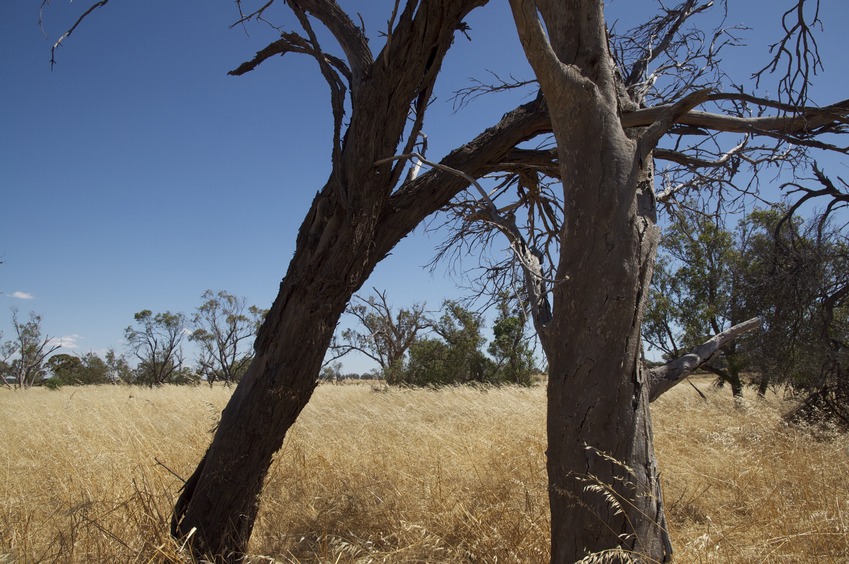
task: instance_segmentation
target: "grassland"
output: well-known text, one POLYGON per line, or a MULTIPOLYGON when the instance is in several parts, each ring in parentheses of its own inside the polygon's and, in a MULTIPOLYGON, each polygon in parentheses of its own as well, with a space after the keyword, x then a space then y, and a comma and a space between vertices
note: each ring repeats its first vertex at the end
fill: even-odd
MULTIPOLYGON (((548 518, 544 456, 544 388, 468 389, 375 391, 370 385, 321 385, 272 466, 251 547, 254 562, 546 562, 548 555, 548 518)), ((229 392, 225 389, 173 387, 151 390, 120 386, 0 393, 0 562, 133 562, 186 560, 167 533, 171 506, 181 483, 177 476, 188 476, 201 456, 229 392)), ((673 390, 653 405, 657 448, 672 535, 678 562, 849 562, 849 453, 845 435, 813 440, 807 433, 781 424, 780 415, 792 406, 774 393, 765 400, 750 398, 745 408, 735 407, 729 393, 699 382, 705 402, 686 384, 673 390)))

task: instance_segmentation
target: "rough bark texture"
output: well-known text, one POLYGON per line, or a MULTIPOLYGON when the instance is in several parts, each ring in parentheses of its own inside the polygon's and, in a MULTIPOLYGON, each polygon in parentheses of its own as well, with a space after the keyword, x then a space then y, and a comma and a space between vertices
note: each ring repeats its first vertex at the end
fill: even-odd
POLYGON ((565 206, 557 287, 553 291, 553 318, 542 342, 549 361, 547 433, 552 562, 574 562, 592 553, 604 553, 616 560, 627 554, 663 563, 671 558, 654 452, 649 403, 650 387, 640 361, 640 327, 644 298, 642 291, 649 283, 658 239, 653 196, 651 156, 642 146, 653 127, 629 137, 621 123, 616 81, 607 47, 601 2, 575 0, 563 3, 511 0, 521 40, 545 95, 557 143, 565 206), (537 7, 544 20, 551 44, 537 18, 537 7))
MULTIPOLYGON (((258 497, 273 454, 280 448, 286 433, 314 392, 321 363, 337 322, 352 295, 399 240, 468 184, 459 177, 435 170, 397 187, 403 166, 392 162, 375 167, 375 163, 395 154, 404 133, 411 103, 429 95, 440 65, 465 14, 486 0, 439 0, 420 5, 411 1, 402 12, 385 51, 372 63, 361 42, 347 36, 360 31, 336 11, 323 12, 325 5, 289 0, 294 9, 317 10, 314 17, 327 19, 326 26, 345 36, 351 72, 350 90, 352 113, 349 126, 333 152, 333 169, 326 185, 316 197, 298 235, 296 249, 276 299, 255 341, 256 357, 226 407, 210 447, 183 490, 174 510, 172 533, 177 537, 191 536, 195 554, 224 562, 239 560, 246 550, 258 508, 258 497)), ((446 157, 443 162, 476 177, 498 169, 500 160, 517 144, 545 130, 549 123, 539 100, 507 113, 501 122, 446 157)), ((414 128, 421 127, 421 113, 414 128)))

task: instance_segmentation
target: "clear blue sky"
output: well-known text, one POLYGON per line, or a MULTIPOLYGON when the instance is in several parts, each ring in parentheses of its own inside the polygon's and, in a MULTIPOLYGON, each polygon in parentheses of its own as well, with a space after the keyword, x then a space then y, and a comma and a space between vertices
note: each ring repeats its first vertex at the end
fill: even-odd
MULTIPOLYGON (((122 347, 123 330, 138 310, 193 312, 205 289, 222 289, 269 308, 293 252, 296 231, 329 170, 329 107, 326 87, 312 59, 290 55, 269 61, 243 78, 225 74, 275 38, 274 30, 261 26, 227 29, 237 16, 234 2, 151 0, 136 2, 115 0, 85 21, 57 52, 58 65, 50 71, 50 46, 92 2, 54 0, 45 13, 45 37, 38 25, 38 1, 7 0, 0 5, 0 194, 2 198, 0 236, 0 330, 10 337, 10 306, 42 314, 45 333, 62 339, 78 353, 122 347)), ((432 157, 438 157, 491 124, 519 100, 495 95, 456 114, 452 112, 451 93, 467 84, 469 77, 486 79, 486 69, 530 77, 504 1, 496 1, 469 17, 472 43, 458 34, 426 125, 432 157)), ((438 241, 420 230, 403 242, 366 285, 385 289, 396 307, 423 300, 434 306, 461 293, 448 275, 423 271, 438 241)), ((826 28, 821 45, 827 68, 817 92, 824 104, 849 97, 843 37, 849 20, 849 8, 844 2, 824 2, 826 28)), ((740 79, 768 60, 763 43, 778 36, 774 23, 786 1, 744 1, 746 11, 731 14, 730 20, 761 28, 748 37, 760 48, 733 62, 740 79)), ((362 13, 376 53, 392 2, 343 0, 342 6, 362 13)), ((655 3, 616 1, 610 7, 621 31, 639 20, 639 7, 655 3)))

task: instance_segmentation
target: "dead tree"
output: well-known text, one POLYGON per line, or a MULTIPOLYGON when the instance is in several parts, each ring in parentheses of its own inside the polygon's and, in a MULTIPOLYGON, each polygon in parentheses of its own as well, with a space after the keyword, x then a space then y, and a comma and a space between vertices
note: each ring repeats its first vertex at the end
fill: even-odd
MULTIPOLYGON (((655 219, 658 203, 697 185, 728 183, 730 166, 773 150, 751 145, 750 138, 793 141, 794 147, 825 146, 816 135, 841 130, 849 103, 812 109, 800 95, 775 103, 745 94, 701 89, 692 76, 668 82, 663 96, 655 96, 657 61, 688 41, 682 24, 714 3, 689 0, 645 24, 652 46, 628 45, 617 69, 617 52, 611 51, 602 0, 511 0, 519 35, 541 87, 542 96, 504 115, 501 121, 449 154, 425 174, 404 176, 406 161, 414 156, 435 80, 456 31, 465 31, 464 17, 487 0, 396 0, 381 52, 373 53, 360 26, 332 0, 286 0, 285 5, 302 27, 302 33, 286 32, 232 73, 246 74, 273 56, 297 53, 314 57, 329 87, 334 124, 329 179, 316 196, 298 234, 295 251, 277 297, 255 341, 256 356, 224 412, 209 449, 185 485, 174 511, 172 533, 180 538, 191 534, 195 553, 233 561, 244 555, 257 512, 260 490, 272 456, 312 394, 325 352, 341 313, 379 261, 425 217, 446 205, 474 180, 499 171, 522 175, 526 202, 533 196, 534 176, 547 171, 564 180, 558 226, 549 226, 556 249, 548 254, 534 241, 510 240, 525 273, 535 324, 550 364, 548 416, 548 463, 552 517, 552 561, 573 562, 594 551, 666 562, 671 556, 653 451, 650 413, 651 378, 640 364, 640 320, 657 242, 655 219), (729 150, 697 143, 659 147, 660 139, 708 131, 738 133, 744 139, 729 150), (660 194, 654 190, 654 157, 677 164, 690 180, 667 174, 660 194), (341 47, 342 55, 331 55, 320 43, 314 25, 323 26, 341 47), (557 147, 517 148, 522 142, 553 131, 557 147), (551 257, 552 277, 541 274, 545 257, 551 257)), ((486 204, 483 212, 496 219, 511 210, 486 204)), ((260 18, 275 1, 271 0, 241 20, 260 18)), ((670 65, 657 72, 673 75, 678 67, 670 65)))
MULTIPOLYGON (((822 146, 816 135, 825 131, 840 133, 849 109, 847 102, 820 109, 808 108, 795 99, 778 105, 752 96, 697 88, 698 82, 682 80, 662 106, 644 107, 646 89, 652 90, 647 70, 659 52, 648 47, 634 58, 630 72, 620 72, 610 50, 603 2, 596 0, 510 0, 521 42, 538 80, 550 114, 563 186, 563 225, 560 231, 555 283, 551 290, 551 316, 540 317, 536 327, 549 362, 548 405, 548 464, 553 562, 575 562, 594 552, 621 561, 633 558, 662 562, 670 560, 672 550, 667 531, 655 457, 649 403, 655 387, 667 380, 654 378, 641 364, 640 326, 658 240, 654 163, 655 151, 665 136, 686 134, 686 127, 706 132, 742 132, 754 137, 797 140, 805 146, 822 146), (723 98, 754 102, 778 110, 777 115, 754 117, 699 111, 698 107, 723 98)), ((671 45, 680 37, 681 23, 713 4, 687 0, 652 24, 655 46, 671 45)), ((711 164, 673 149, 666 155, 696 170, 711 164)))

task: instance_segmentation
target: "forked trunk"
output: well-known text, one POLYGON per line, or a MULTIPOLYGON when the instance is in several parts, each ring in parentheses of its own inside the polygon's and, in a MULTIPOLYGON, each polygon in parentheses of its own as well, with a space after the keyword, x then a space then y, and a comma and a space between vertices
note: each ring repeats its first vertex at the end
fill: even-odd
POLYGON ((625 131, 621 122, 621 107, 628 103, 608 52, 602 2, 588 0, 510 0, 520 39, 545 95, 557 144, 564 195, 564 221, 551 320, 540 333, 549 364, 547 431, 552 563, 571 563, 591 555, 605 556, 605 561, 642 560, 664 562, 671 558, 654 452, 650 411, 650 381, 640 362, 640 329, 645 299, 643 291, 650 281, 658 238, 655 215, 651 151, 664 124, 658 123, 639 131, 625 131))

